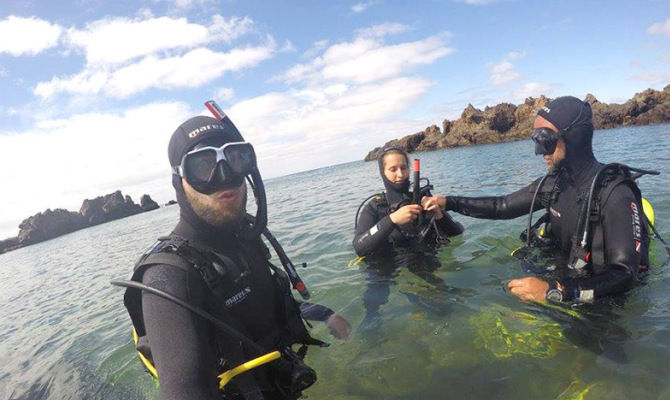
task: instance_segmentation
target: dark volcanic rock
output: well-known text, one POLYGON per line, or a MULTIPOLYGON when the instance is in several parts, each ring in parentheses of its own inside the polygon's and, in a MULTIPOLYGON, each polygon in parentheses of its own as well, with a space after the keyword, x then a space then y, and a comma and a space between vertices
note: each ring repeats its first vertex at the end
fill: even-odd
POLYGON ((86 219, 78 213, 62 209, 51 210, 47 209, 44 213, 39 213, 24 220, 19 226, 20 231, 18 237, 18 242, 22 245, 27 245, 47 240, 85 227, 87 224, 86 219))
MULTIPOLYGON (((546 105, 551 100, 543 95, 538 98, 527 98, 523 104, 517 106, 507 103, 502 103, 492 107, 487 107, 482 111, 469 104, 464 110, 459 119, 453 121, 443 120, 442 131, 434 125, 421 132, 387 142, 385 146, 395 145, 404 148, 408 153, 468 145, 503 142, 526 139, 530 137, 535 116, 538 109, 546 105)), ((594 129, 606 129, 626 125, 646 125, 670 122, 670 84, 661 91, 649 89, 637 94, 623 104, 608 104, 600 102, 593 94, 588 94, 585 99, 592 105, 594 129)), ((365 157, 365 161, 376 159, 380 147, 373 150, 365 157)))
POLYGON ((143 195, 141 199, 141 205, 135 204, 130 196, 123 196, 120 190, 105 196, 84 200, 79 212, 72 212, 62 209, 48 210, 25 219, 19 226, 20 231, 18 237, 0 241, 0 253, 53 238, 83 228, 159 208, 158 204, 147 195, 143 195))
POLYGON ((172 200, 168 201, 165 205, 165 206, 169 206, 172 205, 177 204, 177 201, 175 200, 172 200))
MULTIPOLYGON (((384 147, 394 146, 399 147, 410 153, 414 151, 417 145, 424 139, 425 133, 423 132, 419 132, 415 134, 407 136, 401 139, 397 139, 387 142, 384 147)), ((379 152, 383 148, 376 148, 366 156, 365 161, 368 161, 376 159, 379 152)))
POLYGON ((79 212, 87 220, 89 225, 93 225, 121 218, 140 213, 142 209, 139 205, 135 204, 130 196, 123 196, 119 190, 115 192, 104 196, 101 196, 91 200, 87 199, 83 202, 79 212))
POLYGON ((18 237, 11 237, 0 241, 0 254, 9 251, 16 249, 20 247, 20 243, 19 242, 18 237))
POLYGON ((486 113, 490 114, 490 123, 489 128, 497 131, 501 133, 507 132, 509 130, 515 125, 516 121, 514 113, 517 107, 514 105, 507 103, 502 103, 490 109, 486 109, 486 113))
POLYGON ((154 210, 159 208, 159 205, 153 200, 151 198, 148 194, 144 194, 141 198, 140 202, 140 206, 143 212, 154 210))

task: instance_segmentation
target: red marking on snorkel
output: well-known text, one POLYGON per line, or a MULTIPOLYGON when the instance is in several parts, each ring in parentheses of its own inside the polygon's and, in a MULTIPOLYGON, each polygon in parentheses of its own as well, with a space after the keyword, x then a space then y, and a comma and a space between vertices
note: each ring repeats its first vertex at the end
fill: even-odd
POLYGON ((205 103, 205 105, 215 118, 220 121, 224 119, 225 115, 225 114, 218 105, 215 101, 211 100, 205 103))
POLYGON ((420 171, 420 160, 418 159, 414 159, 413 164, 413 170, 416 172, 420 171))
POLYGON ((302 281, 298 281, 295 285, 296 290, 297 290, 302 293, 303 292, 306 290, 306 286, 305 285, 302 281))

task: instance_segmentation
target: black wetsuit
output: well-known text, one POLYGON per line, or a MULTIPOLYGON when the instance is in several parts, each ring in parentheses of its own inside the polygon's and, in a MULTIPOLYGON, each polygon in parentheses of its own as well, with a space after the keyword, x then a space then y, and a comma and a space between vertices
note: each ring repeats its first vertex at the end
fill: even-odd
MULTIPOLYGON (((386 256, 392 253, 394 248, 410 248, 413 240, 403 233, 403 227, 399 227, 391 221, 388 211, 389 208, 385 199, 369 201, 360 213, 353 242, 356 253, 360 256, 386 256)), ((451 218, 445 211, 443 218, 435 221, 437 227, 443 236, 453 236, 461 234, 463 230, 462 225, 451 218)), ((435 242, 437 233, 431 228, 424 242, 435 242)), ((407 200, 411 199, 411 194, 406 194, 407 200)))
MULTIPOLYGON (((164 399, 220 399, 216 375, 216 353, 213 343, 214 336, 223 334, 199 316, 167 300, 142 292, 142 310, 151 351, 160 379, 160 397, 164 399)), ((264 252, 254 250, 259 247, 253 243, 242 243, 242 239, 234 237, 213 237, 195 229, 182 218, 173 233, 187 239, 198 241, 229 257, 237 263, 249 266, 248 290, 242 299, 236 299, 228 309, 233 318, 244 327, 247 335, 256 342, 283 325, 283 314, 273 280, 264 252)), ((197 271, 187 271, 168 265, 154 265, 147 269, 142 278, 143 284, 163 290, 196 306, 205 309, 209 303, 207 286, 197 271)), ((333 312, 324 306, 303 303, 300 310, 306 319, 325 321, 333 312)), ((284 398, 275 392, 264 392, 264 398, 284 398)))
MULTIPOLYGON (((588 276, 559 279, 564 288, 563 300, 579 299, 583 296, 596 298, 606 295, 624 292, 634 284, 639 266, 647 260, 646 231, 636 231, 635 217, 639 220, 642 209, 631 188, 623 183, 615 186, 608 198, 600 203, 600 218, 598 223, 602 232, 601 255, 602 265, 592 265, 588 276), (633 210, 632 204, 636 205, 638 211, 633 210)), ((556 247, 565 255, 569 253, 575 236, 582 206, 587 199, 592 180, 601 166, 594 158, 587 154, 579 160, 571 160, 570 167, 563 167, 551 178, 544 183, 534 207, 536 211, 549 206, 550 220, 550 234, 554 238, 556 247)), ((499 219, 510 219, 528 214, 535 190, 540 178, 526 187, 506 196, 490 197, 447 197, 446 209, 476 218, 499 219)))

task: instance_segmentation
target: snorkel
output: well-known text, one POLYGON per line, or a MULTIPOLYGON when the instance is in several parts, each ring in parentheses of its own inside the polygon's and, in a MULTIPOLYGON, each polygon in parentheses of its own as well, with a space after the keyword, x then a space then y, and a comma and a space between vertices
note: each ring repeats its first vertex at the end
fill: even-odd
MULTIPOLYGON (((257 164, 253 169, 250 174, 245 177, 253 191, 257 208, 254 220, 249 227, 243 230, 242 234, 245 239, 252 239, 260 236, 267 226, 267 204, 264 186, 257 164)), ((208 100, 205 105, 213 116, 233 132, 242 137, 242 135, 230 119, 214 100, 208 100)))
MULTIPOLYGON (((311 295, 305 284, 300 277, 297 272, 294 265, 286 254, 282 247, 276 239, 267 228, 267 202, 263 182, 258 169, 257 164, 250 174, 246 176, 247 181, 252 188, 257 206, 256 216, 247 213, 247 220, 250 224, 248 229, 243 230, 242 233, 246 239, 253 239, 263 234, 271 244, 278 256, 289 278, 294 289, 299 292, 303 299, 309 299, 311 295)), ((229 118, 218 105, 214 100, 208 100, 205 105, 215 118, 232 130, 242 136, 229 118)), ((306 267, 306 263, 302 263, 302 267, 306 267)))
MULTIPOLYGON (((420 184, 420 159, 414 159, 413 162, 413 204, 421 205, 421 200, 420 191, 421 193, 420 184)), ((423 212, 419 214, 419 215, 415 223, 418 227, 422 224, 423 220, 423 212)))

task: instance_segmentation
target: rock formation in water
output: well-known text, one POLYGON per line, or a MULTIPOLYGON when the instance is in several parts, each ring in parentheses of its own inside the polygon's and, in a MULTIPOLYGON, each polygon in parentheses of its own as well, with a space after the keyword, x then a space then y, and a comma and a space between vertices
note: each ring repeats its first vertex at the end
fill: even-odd
POLYGON ((159 208, 158 204, 148 195, 143 195, 139 205, 134 203, 130 195, 123 196, 120 190, 116 192, 90 200, 84 200, 79 212, 73 212, 63 209, 47 210, 23 220, 19 226, 20 231, 17 237, 7 239, 0 242, 0 253, 16 249, 21 247, 40 242, 87 227, 159 208))
POLYGON ((86 198, 80 208, 79 213, 87 219, 89 225, 94 225, 125 217, 139 213, 143 211, 140 205, 135 204, 130 196, 125 196, 119 191, 90 200, 86 198))
POLYGON ((77 230, 84 228, 88 225, 86 220, 81 214, 63 209, 58 209, 54 210, 48 209, 47 210, 32 216, 22 221, 19 227, 20 231, 18 237, 19 244, 23 246, 40 242, 77 230))
POLYGON ((140 207, 143 212, 154 210, 159 208, 159 207, 158 203, 153 200, 149 195, 146 194, 141 197, 140 202, 140 207))
MULTIPOLYGON (((441 129, 434 124, 420 132, 387 142, 384 146, 398 146, 410 153, 454 147, 528 139, 532 131, 532 126, 537 110, 548 103, 550 99, 544 96, 537 98, 527 98, 523 104, 517 106, 509 103, 502 103, 492 107, 487 107, 482 111, 469 104, 456 121, 444 120, 441 129)), ((620 126, 657 124, 670 122, 670 84, 661 91, 649 89, 634 96, 624 104, 608 104, 599 102, 594 95, 588 94, 585 100, 592 104, 594 129, 607 129, 620 126)), ((377 147, 367 154, 365 161, 375 160, 382 147, 377 147)))
POLYGON ((0 254, 9 251, 16 249, 20 247, 20 245, 18 241, 18 237, 13 237, 0 241, 0 254))

